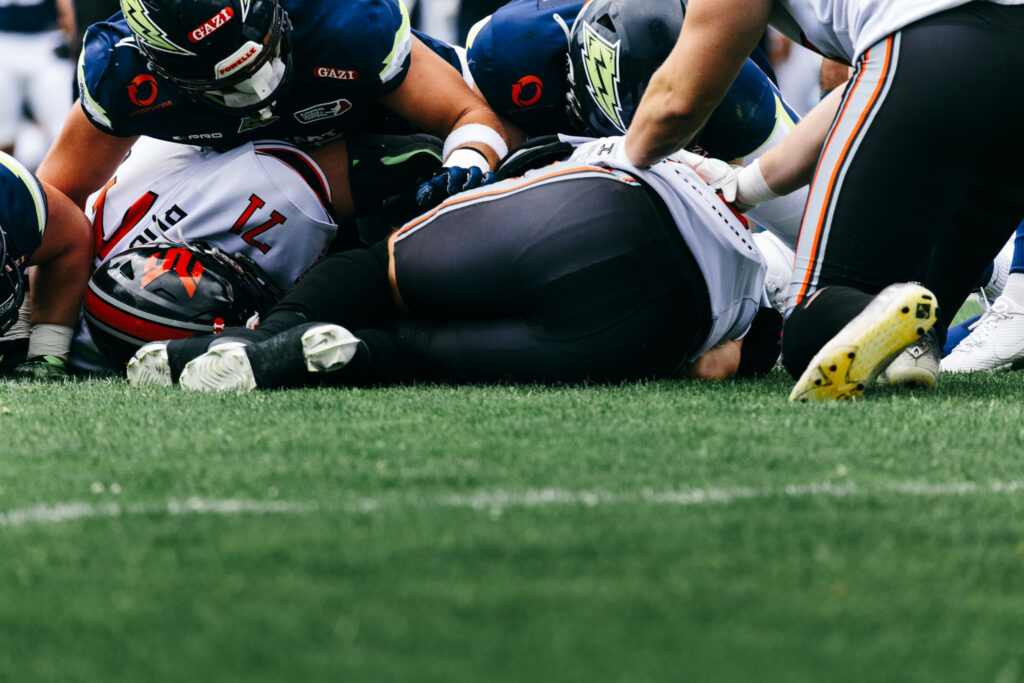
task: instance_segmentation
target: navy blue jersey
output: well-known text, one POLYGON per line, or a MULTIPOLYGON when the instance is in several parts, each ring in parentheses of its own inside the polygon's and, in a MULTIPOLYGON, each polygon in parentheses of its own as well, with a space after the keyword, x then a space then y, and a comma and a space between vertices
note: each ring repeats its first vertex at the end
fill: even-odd
POLYGON ((11 32, 38 33, 57 29, 58 14, 55 0, 21 0, 17 2, 6 2, 0 1, 0 32, 11 32))
POLYGON ((281 139, 300 145, 315 145, 355 130, 379 130, 387 112, 376 100, 398 88, 408 71, 412 38, 407 11, 399 0, 348 0, 341 2, 314 0, 280 0, 293 23, 292 43, 293 75, 289 91, 278 100, 268 120, 258 115, 236 116, 215 111, 187 97, 171 83, 150 71, 120 12, 105 23, 93 25, 86 34, 79 70, 79 87, 83 109, 90 120, 103 132, 123 137, 138 135, 227 149, 253 139, 281 139))
POLYGON ((467 40, 467 60, 474 80, 493 110, 517 125, 529 136, 571 131, 566 109, 569 37, 569 29, 585 3, 580 0, 512 0, 475 26, 467 40))

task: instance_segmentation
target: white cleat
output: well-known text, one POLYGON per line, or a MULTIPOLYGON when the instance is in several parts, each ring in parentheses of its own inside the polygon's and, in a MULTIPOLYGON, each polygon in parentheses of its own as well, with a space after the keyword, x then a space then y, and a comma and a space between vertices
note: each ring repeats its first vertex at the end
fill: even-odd
POLYGON ((1008 371, 1024 361, 1024 311, 1017 310, 1007 297, 999 297, 973 326, 971 333, 958 344, 947 357, 941 360, 941 372, 958 373, 966 373, 982 371, 1008 371))
POLYGON ((766 267, 765 290, 771 305, 776 311, 785 316, 786 312, 786 297, 792 278, 795 260, 795 252, 787 247, 778 237, 766 230, 753 235, 753 239, 761 254, 766 267))
POLYGON ((247 345, 239 342, 220 344, 188 362, 182 371, 179 382, 183 389, 203 392, 232 391, 239 393, 246 393, 256 388, 256 382, 245 350, 247 345))
POLYGON ((941 347, 933 330, 929 330, 925 335, 905 348, 887 367, 884 374, 888 383, 894 386, 903 386, 909 388, 929 388, 934 386, 939 372, 941 353, 941 347))
POLYGON ((343 327, 331 324, 325 324, 313 327, 304 332, 301 338, 302 347, 307 369, 311 372, 330 372, 340 369, 349 363, 355 355, 360 340, 343 327))
POLYGON ((1007 284, 1010 273, 1015 244, 1015 237, 1011 237, 992 261, 993 272, 988 282, 982 288, 981 292, 983 296, 979 297, 983 303, 983 307, 987 308, 988 302, 994 302, 1002 293, 1007 284))
POLYGON ((130 386, 172 386, 171 373, 168 359, 166 342, 152 342, 141 346, 129 361, 126 370, 127 380, 130 386))
POLYGON ((852 320, 816 354, 795 385, 789 397, 789 401, 828 400, 845 400, 859 397, 869 383, 885 370, 890 361, 908 345, 919 340, 935 323, 937 306, 934 295, 927 289, 915 283, 893 284, 881 291, 861 313, 852 320))

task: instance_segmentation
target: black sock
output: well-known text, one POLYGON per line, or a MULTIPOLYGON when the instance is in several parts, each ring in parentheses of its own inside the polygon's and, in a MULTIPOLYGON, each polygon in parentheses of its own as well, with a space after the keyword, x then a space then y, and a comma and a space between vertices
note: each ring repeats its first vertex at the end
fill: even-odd
POLYGON ((262 388, 272 388, 294 386, 299 386, 310 381, 309 372, 306 366, 301 339, 306 330, 319 324, 307 322, 291 328, 285 333, 276 335, 248 348, 246 353, 257 385, 262 388))
POLYGON ((808 297, 795 307, 783 325, 782 354, 784 367, 795 378, 799 378, 817 352, 870 303, 874 297, 852 287, 829 286, 808 297))

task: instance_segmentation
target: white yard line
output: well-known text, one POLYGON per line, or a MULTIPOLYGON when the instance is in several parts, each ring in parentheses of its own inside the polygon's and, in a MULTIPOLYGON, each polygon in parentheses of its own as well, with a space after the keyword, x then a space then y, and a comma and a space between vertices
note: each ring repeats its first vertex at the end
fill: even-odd
POLYGON ((837 498, 880 496, 899 497, 1016 496, 1024 493, 1024 481, 1009 481, 938 483, 907 481, 862 485, 848 481, 826 481, 770 487, 697 488, 662 490, 647 488, 632 492, 616 492, 554 488, 511 490, 484 490, 465 495, 420 496, 403 494, 378 497, 361 497, 329 504, 307 501, 188 498, 183 500, 173 499, 161 502, 101 503, 69 502, 42 504, 0 511, 0 527, 19 527, 32 524, 47 525, 91 518, 113 518, 133 516, 246 515, 298 515, 322 512, 369 514, 379 510, 409 508, 464 508, 498 514, 506 508, 528 508, 548 506, 591 506, 644 503, 654 505, 683 506, 725 505, 757 499, 788 498, 837 498))

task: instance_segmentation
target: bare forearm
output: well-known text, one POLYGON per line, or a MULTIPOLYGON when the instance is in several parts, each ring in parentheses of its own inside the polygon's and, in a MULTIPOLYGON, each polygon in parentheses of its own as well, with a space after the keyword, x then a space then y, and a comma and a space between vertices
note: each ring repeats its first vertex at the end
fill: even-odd
POLYGON ((32 255, 28 263, 34 267, 29 270, 33 325, 43 323, 75 327, 92 263, 92 247, 89 221, 81 210, 69 199, 54 188, 44 183, 47 199, 49 214, 41 245, 32 255))
POLYGON ((837 88, 808 113, 784 140, 761 156, 759 162, 761 172, 769 187, 779 195, 785 195, 809 183, 812 177, 817 161, 842 98, 842 88, 837 88))
POLYGON ((69 113, 62 130, 36 173, 38 178, 52 185, 80 208, 84 208, 88 196, 103 185, 112 175, 138 137, 122 138, 102 133, 90 123, 76 101, 69 113))
POLYGON ((382 103, 403 118, 417 125, 424 130, 443 139, 462 126, 476 123, 491 129, 500 141, 493 145, 480 143, 470 145, 486 157, 491 169, 496 166, 502 155, 494 147, 507 147, 508 138, 500 119, 490 108, 484 99, 469 87, 458 72, 416 38, 413 45, 409 72, 401 85, 393 92, 381 99, 382 103))
POLYGON ((681 33, 673 51, 651 79, 626 136, 625 152, 634 164, 647 165, 682 147, 692 139, 721 100, 766 27, 772 0, 690 0, 681 33))

